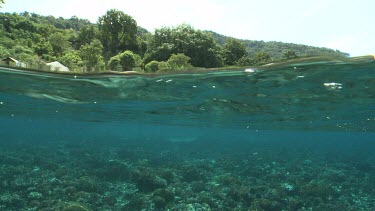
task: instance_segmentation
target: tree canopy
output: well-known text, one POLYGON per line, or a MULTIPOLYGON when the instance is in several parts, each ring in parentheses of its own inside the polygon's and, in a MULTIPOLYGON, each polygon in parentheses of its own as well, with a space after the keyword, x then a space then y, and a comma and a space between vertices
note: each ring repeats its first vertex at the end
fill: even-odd
POLYGON ((138 51, 137 42, 137 24, 135 20, 130 16, 116 9, 108 10, 107 13, 99 18, 98 22, 98 26, 100 39, 103 45, 104 54, 107 59, 123 51, 127 50, 138 51))
POLYGON ((80 49, 80 54, 79 54, 83 61, 85 65, 86 69, 86 71, 90 71, 101 70, 104 68, 104 61, 102 55, 102 51, 103 47, 99 40, 95 39, 89 44, 83 45, 82 45, 80 49))
POLYGON ((150 42, 145 57, 145 61, 148 62, 153 60, 160 61, 167 61, 171 55, 174 54, 182 53, 191 58, 191 65, 198 67, 217 67, 222 66, 221 48, 213 38, 211 34, 200 30, 195 29, 189 25, 184 24, 176 27, 164 27, 155 30, 155 33, 150 42))
POLYGON ((226 65, 233 65, 240 59, 245 56, 247 56, 247 52, 246 48, 244 44, 238 40, 233 38, 228 38, 223 46, 224 60, 226 65))
MULTIPOLYGON (((59 61, 74 71, 96 71, 107 70, 126 71, 133 70, 150 72, 172 70, 189 69, 193 67, 200 67, 209 68, 227 66, 243 66, 258 65, 273 61, 292 59, 298 56, 329 55, 346 57, 348 54, 335 50, 288 43, 241 40, 224 36, 213 32, 198 30, 189 25, 185 24, 172 27, 163 27, 156 29, 154 33, 149 32, 138 25, 132 17, 119 10, 111 9, 99 18, 97 23, 91 23, 87 20, 74 16, 67 19, 51 16, 43 16, 33 13, 26 12, 20 13, 0 13, 0 57, 13 57, 24 62, 33 63, 59 61)), ((0 0, 0 5, 5 2, 0 0)))
POLYGON ((111 70, 120 71, 124 70, 125 71, 131 71, 136 67, 140 67, 142 64, 142 60, 140 56, 129 50, 124 51, 124 52, 110 58, 109 63, 108 65, 111 70))
POLYGON ((292 50, 288 50, 283 53, 284 54, 284 58, 287 59, 292 59, 297 58, 297 57, 296 53, 292 50))

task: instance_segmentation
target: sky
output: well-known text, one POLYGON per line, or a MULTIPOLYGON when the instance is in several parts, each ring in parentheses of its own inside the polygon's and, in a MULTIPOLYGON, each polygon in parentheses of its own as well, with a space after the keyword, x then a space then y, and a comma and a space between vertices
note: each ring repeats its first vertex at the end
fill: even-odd
POLYGON ((6 0, 6 4, 0 8, 0 12, 22 12, 26 11, 44 15, 51 15, 58 17, 69 18, 73 16, 89 20, 94 23, 110 9, 118 9, 131 16, 136 20, 138 25, 152 32, 157 28, 165 26, 175 26, 182 23, 189 24, 197 29, 214 31, 221 34, 241 39, 288 42, 336 49, 348 53, 352 56, 375 54, 375 33, 375 29, 373 25, 375 17, 375 0, 250 0, 153 0, 20 0, 6 0))

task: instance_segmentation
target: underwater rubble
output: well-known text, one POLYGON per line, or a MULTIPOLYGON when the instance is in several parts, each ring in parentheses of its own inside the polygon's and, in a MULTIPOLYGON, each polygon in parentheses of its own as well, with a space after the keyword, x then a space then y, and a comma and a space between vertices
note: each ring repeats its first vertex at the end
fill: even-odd
POLYGON ((161 142, 135 140, 134 142, 116 143, 65 142, 36 144, 19 142, 0 145, 0 210, 52 210, 75 211, 102 210, 187 210, 191 211, 226 210, 373 210, 375 206, 375 172, 374 157, 362 160, 354 156, 350 157, 315 151, 308 148, 287 149, 279 146, 271 149, 268 145, 241 144, 241 151, 237 148, 229 149, 224 145, 200 142, 161 142))

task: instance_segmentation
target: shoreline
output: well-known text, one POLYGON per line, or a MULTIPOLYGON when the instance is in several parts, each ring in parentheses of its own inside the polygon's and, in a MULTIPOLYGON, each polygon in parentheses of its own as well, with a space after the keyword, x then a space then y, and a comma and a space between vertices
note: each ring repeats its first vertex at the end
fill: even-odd
POLYGON ((309 62, 314 62, 318 61, 322 62, 359 62, 368 60, 370 62, 375 60, 375 55, 366 55, 364 56, 345 58, 329 57, 323 56, 303 57, 290 60, 282 61, 278 61, 263 65, 259 66, 255 66, 233 67, 235 66, 212 68, 199 68, 199 67, 192 69, 160 72, 152 73, 148 73, 133 71, 126 71, 120 72, 114 71, 92 72, 67 72, 49 71, 19 67, 12 67, 8 65, 0 65, 0 68, 13 71, 15 70, 18 71, 34 73, 41 73, 54 75, 65 76, 101 76, 144 76, 148 77, 159 76, 171 75, 190 74, 198 74, 215 72, 228 71, 243 71, 249 68, 252 69, 265 69, 287 65, 296 63, 309 62))

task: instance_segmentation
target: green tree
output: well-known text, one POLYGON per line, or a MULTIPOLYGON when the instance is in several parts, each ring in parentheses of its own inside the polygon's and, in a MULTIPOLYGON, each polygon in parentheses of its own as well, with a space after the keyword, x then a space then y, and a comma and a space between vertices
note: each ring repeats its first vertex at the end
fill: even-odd
POLYGON ((157 71, 163 71, 171 69, 170 68, 167 62, 161 61, 163 62, 159 62, 158 68, 159 70, 157 71))
POLYGON ((292 59, 297 58, 297 57, 296 53, 292 50, 288 50, 283 53, 285 59, 292 59))
POLYGON ((12 50, 15 55, 22 54, 22 53, 32 55, 33 53, 33 51, 29 48, 24 46, 18 45, 17 45, 13 47, 12 50))
POLYGON ((10 56, 11 56, 10 52, 4 47, 0 45, 0 59, 3 58, 10 56))
POLYGON ((24 17, 22 17, 15 27, 15 28, 20 29, 21 29, 25 32, 34 33, 36 31, 36 27, 35 26, 31 21, 24 17))
POLYGON ((17 42, 14 40, 8 37, 1 37, 0 35, 1 40, 0 38, 0 45, 9 50, 10 49, 14 46, 17 45, 17 42))
POLYGON ((56 32, 49 36, 49 41, 53 49, 54 55, 59 56, 61 56, 63 53, 71 48, 71 44, 69 41, 69 37, 64 34, 60 32, 56 32))
POLYGON ((191 58, 191 65, 198 67, 215 67, 222 66, 222 62, 221 51, 220 47, 214 39, 210 33, 198 30, 196 30, 192 27, 188 25, 184 24, 173 28, 165 27, 158 29, 156 29, 153 38, 149 44, 148 50, 145 56, 145 61, 148 62, 153 60, 162 61, 166 61, 172 54, 183 53, 187 56, 191 58))
POLYGON ((236 66, 240 66, 240 67, 253 65, 253 60, 251 59, 247 56, 244 56, 238 60, 235 64, 236 66))
POLYGON ((154 47, 148 46, 148 49, 144 57, 144 61, 147 62, 154 60, 157 61, 167 61, 173 53, 177 53, 175 49, 175 45, 170 43, 163 43, 160 45, 155 45, 154 47))
POLYGON ((109 58, 115 55, 126 50, 138 51, 137 42, 137 24, 135 20, 130 16, 118 10, 113 9, 108 11, 105 15, 100 17, 98 21, 98 27, 100 34, 100 38, 104 48, 104 53, 106 58, 109 58))
POLYGON ((253 58, 253 63, 258 65, 263 64, 270 62, 271 62, 271 57, 265 52, 258 52, 260 53, 256 53, 253 58))
POLYGON ((83 45, 80 49, 80 56, 82 59, 85 65, 86 69, 86 71, 98 71, 103 70, 104 66, 104 63, 103 58, 101 54, 102 54, 103 47, 100 41, 96 39, 95 39, 89 44, 83 45))
POLYGON ((146 39, 148 38, 146 36, 142 36, 145 38, 137 37, 137 44, 138 48, 137 52, 140 56, 144 57, 145 54, 147 50, 147 44, 148 44, 146 39))
POLYGON ((33 48, 35 53, 39 56, 51 54, 53 53, 53 48, 50 42, 46 41, 43 37, 38 43, 34 44, 33 48))
POLYGON ((117 71, 121 71, 122 69, 121 64, 121 60, 119 56, 120 55, 116 55, 116 56, 111 57, 108 63, 108 68, 111 70, 117 71))
POLYGON ((148 72, 157 72, 159 69, 159 63, 161 62, 157 61, 153 61, 149 62, 149 63, 145 65, 145 71, 148 72))
POLYGON ((42 36, 42 37, 47 39, 50 35, 56 31, 56 28, 54 26, 47 24, 38 24, 40 25, 36 25, 36 33, 37 33, 42 36))
POLYGON ((77 39, 76 46, 79 47, 83 45, 91 43, 94 39, 99 38, 99 33, 98 28, 94 25, 85 25, 87 26, 83 26, 79 31, 77 39))
POLYGON ((237 61, 245 56, 247 56, 247 53, 246 48, 244 44, 238 40, 233 38, 228 38, 225 43, 223 47, 224 59, 226 64, 229 65, 234 65, 237 61))
POLYGON ((24 63, 27 63, 29 65, 35 64, 37 61, 37 56, 33 55, 35 54, 23 53, 19 53, 21 54, 17 54, 17 58, 24 63))
POLYGON ((75 31, 79 31, 82 27, 88 26, 90 26, 92 25, 89 20, 84 19, 80 19, 76 16, 73 16, 69 19, 65 19, 66 24, 67 28, 72 29, 75 31))
POLYGON ((120 60, 120 64, 122 67, 124 71, 130 71, 134 69, 132 68, 139 67, 141 64, 141 59, 139 55, 129 50, 126 50, 126 51, 118 55, 120 60))
POLYGON ((77 71, 83 64, 83 62, 79 54, 80 52, 73 50, 75 51, 70 51, 62 56, 58 58, 58 61, 69 68, 69 69, 74 71, 75 70, 77 71))
POLYGON ((14 47, 7 52, 11 55, 8 56, 11 56, 23 62, 27 62, 32 63, 33 61, 36 57, 31 49, 25 46, 17 45, 16 46, 12 46, 14 47))
POLYGON ((120 71, 124 70, 125 71, 129 71, 133 70, 133 68, 142 66, 141 65, 142 61, 140 56, 129 50, 126 50, 126 51, 115 56, 111 57, 108 63, 108 68, 111 70, 120 71))
POLYGON ((163 61, 152 61, 148 63, 145 67, 145 71, 150 73, 151 71, 151 73, 156 72, 161 72, 168 71, 172 69, 167 62, 163 61))
POLYGON ((169 66, 169 67, 175 70, 182 69, 190 68, 193 66, 189 63, 190 59, 191 58, 182 53, 178 53, 180 54, 172 54, 170 58, 169 58, 167 62, 169 66))

